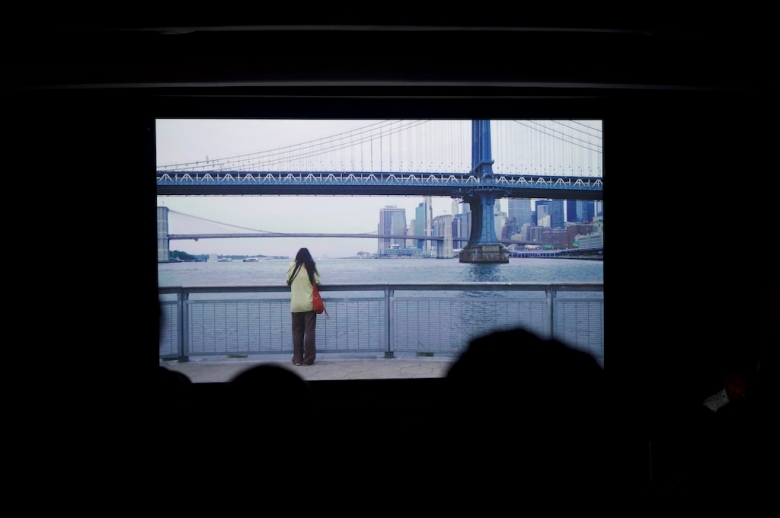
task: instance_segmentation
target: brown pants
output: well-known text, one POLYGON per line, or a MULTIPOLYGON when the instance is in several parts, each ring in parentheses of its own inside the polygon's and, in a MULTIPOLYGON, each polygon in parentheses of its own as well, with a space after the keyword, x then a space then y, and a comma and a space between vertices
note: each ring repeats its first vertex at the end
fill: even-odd
POLYGON ((314 311, 291 313, 292 319, 293 354, 292 363, 302 363, 305 365, 310 365, 314 363, 316 355, 315 335, 316 319, 316 314, 314 311))

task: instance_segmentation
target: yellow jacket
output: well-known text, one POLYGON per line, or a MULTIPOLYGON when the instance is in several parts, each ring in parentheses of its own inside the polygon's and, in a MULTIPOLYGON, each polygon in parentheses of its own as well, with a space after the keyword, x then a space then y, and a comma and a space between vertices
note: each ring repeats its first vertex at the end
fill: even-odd
MULTIPOLYGON (((303 264, 290 285, 290 280, 295 268, 295 263, 293 260, 288 267, 286 278, 287 282, 291 287, 291 312, 307 312, 313 310, 312 301, 312 288, 306 267, 303 264)), ((320 284, 320 278, 317 272, 314 272, 314 279, 316 284, 320 284)))

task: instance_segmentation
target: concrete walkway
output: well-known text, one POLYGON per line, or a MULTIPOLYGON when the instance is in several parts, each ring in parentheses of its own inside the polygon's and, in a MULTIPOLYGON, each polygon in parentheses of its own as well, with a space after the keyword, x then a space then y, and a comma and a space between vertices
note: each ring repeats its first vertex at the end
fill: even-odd
POLYGON ((443 378, 451 364, 455 361, 456 357, 419 357, 415 355, 398 355, 394 358, 386 358, 378 356, 365 356, 361 357, 323 353, 318 355, 315 364, 310 366, 294 366, 286 354, 252 356, 245 358, 210 357, 191 357, 190 361, 182 363, 175 361, 161 361, 161 365, 171 370, 180 372, 188 376, 193 383, 227 382, 243 371, 255 365, 266 363, 278 364, 299 374, 306 380, 388 379, 409 378, 443 378))

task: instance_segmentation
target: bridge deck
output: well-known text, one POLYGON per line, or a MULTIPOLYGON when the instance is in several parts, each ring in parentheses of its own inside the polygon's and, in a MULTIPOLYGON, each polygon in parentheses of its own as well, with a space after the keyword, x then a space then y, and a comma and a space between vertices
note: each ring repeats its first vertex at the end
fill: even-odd
POLYGON ((157 171, 157 191, 159 195, 367 195, 413 195, 455 197, 471 196, 481 191, 489 191, 505 197, 598 200, 602 198, 603 178, 599 176, 583 177, 524 175, 514 174, 492 175, 487 179, 468 173, 371 173, 367 172, 355 173, 335 172, 331 173, 295 172, 269 172, 207 171, 195 173, 184 171, 157 171))

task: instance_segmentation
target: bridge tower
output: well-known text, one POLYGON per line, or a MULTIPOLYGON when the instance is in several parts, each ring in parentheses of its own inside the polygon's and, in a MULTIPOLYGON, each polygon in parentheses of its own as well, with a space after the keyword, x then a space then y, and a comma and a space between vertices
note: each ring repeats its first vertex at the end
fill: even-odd
MULTIPOLYGON (((500 197, 501 191, 497 190, 479 190, 470 192, 463 197, 465 202, 469 203, 472 214, 471 230, 468 243, 459 254, 459 263, 509 263, 509 251, 499 242, 495 232, 494 212, 495 200, 500 197)), ((472 172, 477 174, 481 179, 489 179, 493 178, 492 163, 490 125, 490 120, 472 120, 472 172)))
POLYGON ((168 208, 163 206, 157 206, 157 224, 158 262, 166 262, 170 260, 170 242, 168 228, 168 208))
POLYGON ((442 215, 434 218, 433 225, 436 235, 444 237, 442 241, 435 241, 436 259, 450 259, 454 257, 453 249, 452 228, 453 215, 442 215))

